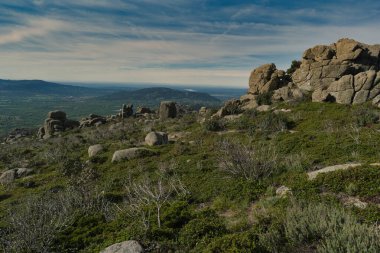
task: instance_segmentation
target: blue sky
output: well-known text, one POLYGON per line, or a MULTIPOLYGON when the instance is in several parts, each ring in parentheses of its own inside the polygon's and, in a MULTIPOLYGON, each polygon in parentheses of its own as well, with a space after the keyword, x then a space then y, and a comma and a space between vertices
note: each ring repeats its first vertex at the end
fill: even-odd
POLYGON ((60 0, 0 0, 0 78, 19 79, 41 79, 53 81, 102 82, 132 83, 139 82, 246 87, 250 71, 261 64, 272 62, 284 70, 288 67, 292 59, 300 59, 303 51, 316 44, 330 44, 343 37, 349 37, 370 44, 380 43, 380 1, 342 1, 296 1, 264 0, 259 1, 237 0, 60 0))

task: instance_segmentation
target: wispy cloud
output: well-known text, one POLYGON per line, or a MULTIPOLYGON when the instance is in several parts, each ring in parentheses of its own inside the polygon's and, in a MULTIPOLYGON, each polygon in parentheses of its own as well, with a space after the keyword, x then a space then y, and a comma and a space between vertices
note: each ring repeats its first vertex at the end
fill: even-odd
POLYGON ((253 3, 247 0, 233 1, 196 0, 192 1, 181 0, 177 1, 131 0, 69 0, 65 1, 51 0, 15 0, 10 3, 0 3, 0 78, 26 79, 33 78, 62 81, 149 82, 184 84, 208 84, 245 86, 251 69, 267 62, 274 62, 281 68, 286 68, 293 58, 300 58, 303 50, 315 44, 329 44, 342 37, 352 37, 367 43, 380 42, 380 34, 377 32, 380 22, 370 17, 378 16, 380 9, 380 3, 366 0, 362 3, 338 0, 333 3, 323 0, 313 3, 284 3, 280 1, 257 1, 253 3))

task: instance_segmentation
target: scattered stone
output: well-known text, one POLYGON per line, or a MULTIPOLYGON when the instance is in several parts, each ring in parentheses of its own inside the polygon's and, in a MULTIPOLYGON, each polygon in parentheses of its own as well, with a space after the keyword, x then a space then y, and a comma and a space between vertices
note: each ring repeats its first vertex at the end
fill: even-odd
POLYGON ((107 119, 105 117, 94 114, 90 114, 88 117, 81 119, 80 124, 80 128, 91 127, 95 126, 96 127, 100 126, 101 125, 106 123, 107 121, 107 119))
POLYGON ((16 179, 31 175, 34 171, 32 169, 24 168, 16 168, 18 169, 14 169, 8 170, 2 173, 0 177, 0 184, 7 184, 11 183, 16 179))
POLYGON ((94 157, 105 149, 103 147, 101 144, 95 144, 97 145, 93 145, 88 148, 88 154, 90 158, 93 157, 94 157))
POLYGON ((348 197, 348 198, 343 200, 344 204, 345 205, 350 206, 354 206, 360 209, 365 209, 368 205, 368 203, 362 201, 358 198, 354 197, 348 197))
POLYGON ((8 143, 14 143, 21 139, 25 138, 26 137, 30 137, 34 135, 35 135, 35 130, 30 129, 18 128, 10 132, 5 139, 5 142, 8 143))
POLYGON ((153 111, 146 107, 139 107, 136 112, 138 114, 144 114, 149 113, 147 114, 153 113, 153 111))
POLYGON ((325 173, 336 171, 339 170, 346 170, 350 168, 353 168, 358 167, 362 165, 361 163, 348 163, 350 164, 345 164, 330 166, 324 168, 319 170, 314 171, 307 173, 308 175, 309 180, 312 180, 316 178, 318 174, 325 173))
POLYGON ((280 186, 280 187, 276 189, 276 195, 282 197, 288 196, 293 194, 292 193, 291 189, 285 186, 280 186))
POLYGON ((161 120, 164 120, 170 118, 176 118, 177 116, 177 104, 174 102, 168 101, 165 101, 161 102, 159 110, 159 116, 161 120))
POLYGON ((126 241, 112 245, 101 251, 99 252, 102 253, 140 253, 144 252, 142 247, 137 241, 129 240, 131 241, 126 241))
POLYGON ((271 107, 270 105, 262 105, 256 108, 256 110, 260 112, 265 112, 270 111, 271 107))
POLYGON ((145 138, 145 143, 150 146, 152 146, 168 144, 168 134, 164 132, 149 132, 145 138))
POLYGON ((145 148, 128 148, 130 149, 120 150, 116 151, 113 155, 112 160, 112 162, 118 162, 124 160, 130 160, 132 159, 144 157, 156 155, 156 152, 153 151, 145 148))

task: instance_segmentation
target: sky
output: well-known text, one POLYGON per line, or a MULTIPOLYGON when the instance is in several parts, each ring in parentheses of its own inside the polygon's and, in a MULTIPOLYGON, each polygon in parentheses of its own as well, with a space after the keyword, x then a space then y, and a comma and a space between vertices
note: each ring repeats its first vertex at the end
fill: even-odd
POLYGON ((250 1, 246 0, 0 0, 0 79, 38 79, 61 82, 114 83, 155 83, 241 87, 247 87, 250 71, 262 64, 274 62, 279 69, 287 69, 293 59, 300 59, 304 50, 318 44, 330 44, 344 37, 352 38, 368 44, 380 43, 380 1, 374 0, 301 1, 267 0, 250 1))

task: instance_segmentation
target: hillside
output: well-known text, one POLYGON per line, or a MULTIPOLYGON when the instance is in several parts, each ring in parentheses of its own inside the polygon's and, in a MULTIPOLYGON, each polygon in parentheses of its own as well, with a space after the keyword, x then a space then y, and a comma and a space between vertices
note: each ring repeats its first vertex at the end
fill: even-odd
MULTIPOLYGON (((11 143, 1 144, 0 156, 0 249, 4 252, 87 252, 114 253, 120 250, 127 252, 155 252, 225 253, 234 252, 291 253, 380 252, 380 110, 379 106, 380 88, 378 58, 374 59, 372 55, 380 55, 372 46, 346 40, 341 40, 331 46, 318 46, 305 51, 300 64, 293 64, 292 69, 287 71, 277 70, 274 64, 266 64, 252 71, 247 94, 238 99, 228 101, 219 109, 185 110, 174 103, 162 102, 156 112, 149 111, 134 113, 127 106, 120 114, 107 117, 92 115, 86 119, 86 124, 72 120, 72 115, 59 111, 50 112, 47 119, 40 122, 39 136, 26 134, 11 143), (296 79, 301 75, 311 78, 312 82, 296 79), (326 73, 312 77, 315 72, 326 73)), ((107 101, 98 100, 98 108, 107 101)))
POLYGON ((140 103, 144 102, 145 106, 152 105, 157 105, 161 101, 165 100, 169 100, 178 102, 186 104, 191 104, 218 105, 222 102, 220 100, 205 93, 190 91, 159 87, 155 87, 151 88, 147 88, 131 91, 118 91, 114 93, 95 98, 98 99, 107 101, 111 100, 112 101, 135 101, 135 103, 140 103))

